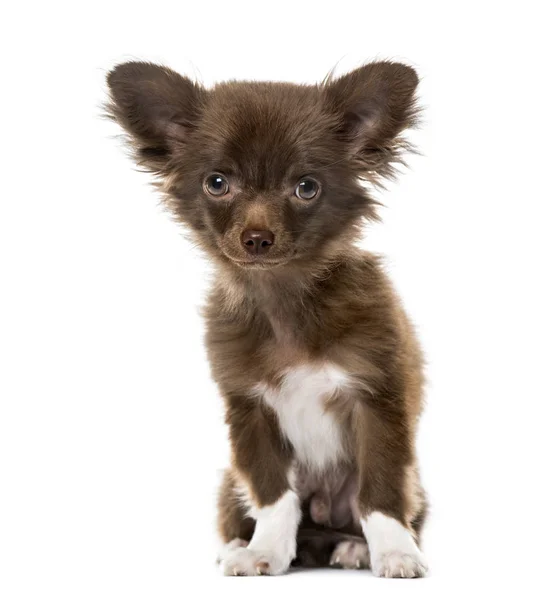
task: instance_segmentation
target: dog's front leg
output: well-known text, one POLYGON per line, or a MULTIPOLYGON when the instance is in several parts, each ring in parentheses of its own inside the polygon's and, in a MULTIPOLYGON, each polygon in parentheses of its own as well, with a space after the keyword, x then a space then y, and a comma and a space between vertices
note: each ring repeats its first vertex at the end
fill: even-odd
POLYGON ((241 500, 250 515, 256 522, 253 536, 247 547, 237 547, 224 552, 221 565, 225 575, 277 575, 286 572, 296 554, 296 536, 301 514, 299 497, 289 486, 289 471, 291 459, 291 451, 281 437, 276 420, 270 409, 262 404, 257 398, 233 395, 227 398, 227 422, 229 426, 233 467, 240 484, 241 500))
POLYGON ((427 571, 426 561, 417 544, 410 523, 412 516, 412 502, 409 475, 414 465, 414 453, 411 427, 400 395, 393 394, 389 397, 368 398, 356 412, 354 421, 359 470, 358 515, 369 546, 373 575, 390 578, 411 578, 424 576, 427 571))

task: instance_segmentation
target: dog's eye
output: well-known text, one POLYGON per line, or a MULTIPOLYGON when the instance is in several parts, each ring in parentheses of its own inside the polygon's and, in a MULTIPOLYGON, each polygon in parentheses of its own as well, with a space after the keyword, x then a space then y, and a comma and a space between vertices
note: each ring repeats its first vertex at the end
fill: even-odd
POLYGON ((228 193, 229 189, 229 185, 227 179, 223 175, 216 173, 210 175, 205 179, 204 186, 205 191, 210 195, 216 197, 220 197, 224 196, 228 193))
POLYGON ((320 190, 320 186, 316 181, 310 178, 303 178, 298 184, 296 188, 295 193, 297 197, 303 200, 311 200, 315 198, 318 194, 320 190))

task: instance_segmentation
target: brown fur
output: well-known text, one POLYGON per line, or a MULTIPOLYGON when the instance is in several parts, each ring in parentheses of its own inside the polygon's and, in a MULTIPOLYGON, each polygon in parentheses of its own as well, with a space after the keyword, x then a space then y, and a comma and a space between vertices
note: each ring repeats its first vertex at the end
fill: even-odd
POLYGON ((354 248, 363 218, 375 219, 374 204, 363 182, 378 183, 382 177, 391 176, 407 145, 400 133, 416 122, 414 95, 418 80, 412 68, 395 63, 377 62, 314 86, 275 83, 227 82, 207 90, 168 69, 145 63, 130 63, 118 66, 107 76, 112 96, 108 112, 127 129, 138 162, 157 176, 169 207, 219 267, 205 310, 208 351, 214 377, 225 400, 232 450, 232 468, 226 475, 219 499, 219 531, 226 542, 238 537, 250 541, 255 524, 241 509, 241 488, 248 489, 256 506, 272 505, 291 485, 288 474, 294 456, 273 412, 252 392, 257 384, 280 385, 284 371, 297 365, 331 363, 345 369, 355 384, 351 394, 336 394, 325 404, 343 428, 347 460, 333 474, 319 477, 302 472, 305 513, 299 536, 300 559, 309 564, 323 564, 341 535, 362 535, 357 520, 375 510, 390 515, 419 535, 425 514, 425 501, 416 466, 414 443, 422 401, 422 357, 412 329, 377 258, 354 248), (243 230, 267 230, 275 233, 275 243, 264 257, 250 257, 240 240, 243 230), (222 199, 212 198, 202 185, 210 173, 222 173, 230 183, 229 193, 222 199), (309 176, 320 183, 320 196, 308 203, 293 194, 300 178, 309 176))

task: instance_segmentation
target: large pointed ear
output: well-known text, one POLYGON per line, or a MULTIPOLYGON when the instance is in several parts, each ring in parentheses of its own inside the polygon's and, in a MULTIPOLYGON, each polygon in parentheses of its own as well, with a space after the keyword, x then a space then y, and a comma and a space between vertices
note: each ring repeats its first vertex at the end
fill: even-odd
POLYGON ((117 66, 107 75, 107 81, 110 92, 110 101, 107 106, 107 113, 120 123, 129 134, 139 163, 152 171, 162 172, 175 150, 185 143, 199 120, 201 111, 206 99, 207 92, 203 88, 168 68, 144 62, 129 62, 117 66))
POLYGON ((414 69, 403 64, 390 62, 374 62, 353 71, 335 80, 329 79, 325 82, 325 90, 329 109, 335 112, 338 124, 337 133, 346 144, 348 151, 357 161, 364 176, 373 179, 379 176, 391 176, 394 172, 393 163, 400 162, 400 152, 408 147, 400 136, 403 131, 416 123, 417 112, 415 94, 418 83, 418 77, 414 69))

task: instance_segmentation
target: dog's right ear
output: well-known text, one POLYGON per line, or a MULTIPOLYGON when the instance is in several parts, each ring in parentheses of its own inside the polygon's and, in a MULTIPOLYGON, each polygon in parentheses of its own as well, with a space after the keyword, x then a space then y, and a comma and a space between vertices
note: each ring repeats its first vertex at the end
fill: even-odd
POLYGON ((207 93, 205 89, 168 68, 145 62, 129 62, 117 66, 106 76, 111 98, 107 106, 107 114, 120 123, 128 133, 135 149, 137 161, 150 170, 160 173, 164 171, 174 151, 184 145, 195 128, 206 100, 207 93))

